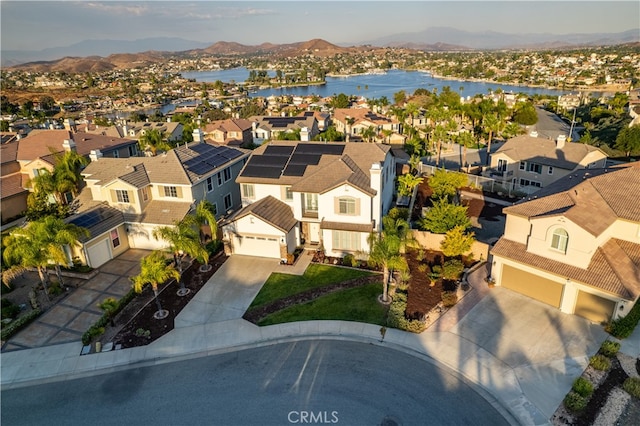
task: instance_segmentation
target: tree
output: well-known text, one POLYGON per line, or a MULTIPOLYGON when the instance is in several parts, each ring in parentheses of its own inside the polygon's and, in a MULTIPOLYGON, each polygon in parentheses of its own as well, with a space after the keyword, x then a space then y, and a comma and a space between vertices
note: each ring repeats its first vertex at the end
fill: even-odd
POLYGON ((514 137, 522 133, 522 129, 518 124, 513 122, 508 122, 502 132, 502 136, 506 138, 509 138, 514 137))
POLYGON ((484 117, 482 124, 484 129, 488 134, 486 164, 489 164, 489 158, 491 150, 491 145, 493 138, 494 132, 497 132, 499 124, 499 120, 497 116, 493 114, 489 114, 484 117))
POLYGON ((434 202, 433 205, 425 215, 418 222, 421 229, 438 234, 444 234, 456 227, 461 227, 465 230, 472 226, 467 214, 467 207, 448 203, 446 199, 441 199, 434 202))
POLYGON ((160 130, 156 129, 147 130, 139 139, 139 144, 142 151, 151 152, 154 157, 158 150, 167 151, 171 149, 171 145, 165 140, 165 135, 160 130))
POLYGON ((404 105, 406 97, 406 92, 403 90, 401 90, 393 94, 394 102, 397 105, 404 105))
POLYGON ((369 127, 365 129, 362 133, 362 137, 369 142, 372 142, 373 139, 377 134, 376 128, 373 126, 369 126, 369 127))
POLYGON ((475 139, 471 133, 467 132, 463 132, 458 135, 457 142, 461 145, 463 150, 462 155, 462 161, 461 166, 462 168, 466 167, 467 163, 466 159, 467 157, 467 149, 473 147, 476 143, 475 139))
POLYGON ((432 198, 439 199, 443 198, 447 199, 451 199, 456 195, 459 188, 463 187, 468 183, 468 179, 465 174, 457 172, 448 172, 443 169, 437 169, 433 175, 429 177, 429 185, 433 192, 432 198))
POLYGON ((415 187, 421 184, 424 178, 420 176, 416 176, 412 174, 408 173, 398 177, 398 185, 399 183, 398 191, 399 195, 404 196, 408 196, 412 194, 415 187))
POLYGON ((444 255, 448 257, 454 257, 462 255, 469 252, 475 240, 473 232, 467 233, 463 226, 457 226, 446 232, 445 237, 441 242, 440 247, 444 255))
POLYGON ((153 315, 155 319, 165 319, 169 314, 168 310, 163 310, 160 302, 158 298, 158 285, 172 279, 180 280, 180 275, 178 271, 166 263, 164 253, 160 251, 154 251, 141 259, 141 272, 136 276, 131 278, 134 290, 138 293, 142 292, 145 285, 150 284, 152 288, 157 308, 157 312, 153 315))
POLYGON ((391 269, 402 269, 407 264, 404 258, 400 253, 400 239, 395 236, 385 236, 381 233, 371 233, 368 240, 370 248, 368 263, 376 267, 381 267, 383 270, 383 286, 382 303, 389 303, 388 292, 388 287, 391 269))
POLYGON ((517 104, 515 108, 514 116, 513 117, 515 122, 522 125, 532 125, 537 123, 538 119, 537 114, 535 108, 532 103, 528 102, 523 102, 517 104))
POLYGON ((6 264, 11 265, 8 269, 3 271, 2 275, 3 283, 8 286, 12 280, 27 270, 27 268, 36 268, 46 296, 48 297, 48 286, 50 281, 46 269, 49 261, 38 241, 30 237, 28 229, 24 228, 19 228, 8 235, 3 241, 3 258, 6 264))
MULTIPOLYGON (((183 261, 186 256, 197 259, 204 264, 208 263, 209 258, 209 254, 205 248, 201 243, 198 231, 189 223, 184 221, 178 221, 172 226, 165 226, 156 228, 153 232, 154 239, 163 240, 168 243, 168 250, 173 254, 174 263, 181 277, 183 273, 182 265, 183 261)), ((185 286, 183 280, 180 278, 179 282, 180 286, 178 293, 179 296, 187 295, 190 291, 185 286)))
POLYGON ((56 154, 56 163, 54 167, 54 175, 56 175, 56 179, 60 181, 66 180, 74 183, 74 187, 72 191, 74 196, 79 192, 82 180, 81 172, 83 167, 85 167, 90 161, 85 157, 72 150, 73 151, 67 151, 62 155, 56 154))
POLYGON ((627 157, 630 157, 632 153, 640 152, 640 125, 633 125, 635 126, 627 127, 623 128, 618 134, 614 147, 619 150, 624 152, 627 157))
POLYGON ((350 101, 349 97, 345 94, 341 93, 333 96, 329 104, 332 108, 337 109, 348 108, 350 105, 350 101))

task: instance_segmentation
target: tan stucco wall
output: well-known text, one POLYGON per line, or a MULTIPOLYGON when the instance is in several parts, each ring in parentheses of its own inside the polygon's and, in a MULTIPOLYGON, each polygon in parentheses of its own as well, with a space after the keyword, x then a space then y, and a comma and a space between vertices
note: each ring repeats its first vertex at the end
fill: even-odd
MULTIPOLYGON (((445 239, 445 234, 436 234, 426 231, 412 230, 413 235, 422 248, 439 251, 441 242, 445 239)), ((475 241, 472 246, 471 253, 474 259, 481 260, 479 259, 485 260, 488 258, 489 250, 489 245, 478 241, 475 241)))
POLYGON ((8 219, 19 215, 26 210, 27 206, 27 193, 17 194, 13 196, 2 199, 0 213, 1 220, 8 219))
POLYGON ((551 259, 583 268, 587 267, 598 246, 595 237, 576 224, 562 216, 549 216, 551 217, 532 218, 531 221, 532 226, 531 233, 528 240, 527 251, 551 259), (552 236, 554 231, 559 228, 566 230, 568 234, 568 243, 566 253, 556 250, 551 247, 552 236))

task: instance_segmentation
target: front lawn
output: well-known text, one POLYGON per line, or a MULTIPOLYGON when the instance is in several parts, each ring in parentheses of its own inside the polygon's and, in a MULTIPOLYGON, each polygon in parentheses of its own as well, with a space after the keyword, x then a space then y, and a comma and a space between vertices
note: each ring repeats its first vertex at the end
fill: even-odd
POLYGON ((257 324, 261 326, 297 321, 316 320, 337 320, 354 321, 382 325, 386 325, 386 314, 387 308, 377 302, 377 298, 382 292, 382 283, 374 283, 325 295, 304 304, 292 306, 268 315, 257 324))
POLYGON ((319 264, 310 264, 303 276, 279 273, 273 273, 266 282, 248 309, 255 308, 270 302, 289 296, 300 293, 307 290, 362 277, 371 275, 371 272, 319 264))

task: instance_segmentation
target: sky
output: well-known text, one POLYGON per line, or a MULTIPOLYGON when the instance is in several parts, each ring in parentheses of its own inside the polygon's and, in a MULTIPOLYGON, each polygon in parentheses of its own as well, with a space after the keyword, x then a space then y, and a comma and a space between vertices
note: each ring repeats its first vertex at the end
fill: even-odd
POLYGON ((604 0, 600 1, 403 1, 235 1, 231 2, 213 1, 11 1, 1 0, 0 5, 0 41, 2 50, 41 50, 45 48, 67 46, 80 41, 93 39, 130 40, 157 37, 175 37, 213 44, 218 41, 231 41, 252 45, 264 43, 291 43, 319 37, 336 44, 358 44, 392 34, 423 31, 431 27, 450 27, 472 31, 495 31, 507 33, 551 33, 555 34, 617 32, 640 28, 640 4, 639 0, 621 1, 604 0))

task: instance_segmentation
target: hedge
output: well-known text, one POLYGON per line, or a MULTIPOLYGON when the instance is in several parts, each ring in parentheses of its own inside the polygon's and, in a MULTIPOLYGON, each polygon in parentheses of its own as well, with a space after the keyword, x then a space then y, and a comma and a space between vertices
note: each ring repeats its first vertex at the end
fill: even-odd
MULTIPOLYGON (((82 341, 83 345, 87 345, 91 343, 95 337, 97 337, 103 334, 106 326, 110 320, 110 316, 106 312, 82 335, 82 341)), ((136 294, 133 288, 119 300, 117 305, 112 314, 114 318, 126 305, 132 301, 136 294)))
POLYGON ((5 341, 7 340, 39 316, 43 312, 39 309, 35 309, 27 314, 10 323, 10 324, 3 328, 0 334, 1 340, 5 341))
POLYGON ((405 314, 407 303, 407 296, 400 292, 396 292, 388 312, 387 322, 388 326, 399 329, 416 333, 420 333, 426 329, 426 324, 424 321, 416 320, 410 320, 406 319, 405 314))
POLYGON ((629 313, 624 317, 620 319, 614 320, 607 326, 606 331, 615 337, 621 339, 629 337, 634 330, 640 320, 640 299, 633 307, 629 313))

